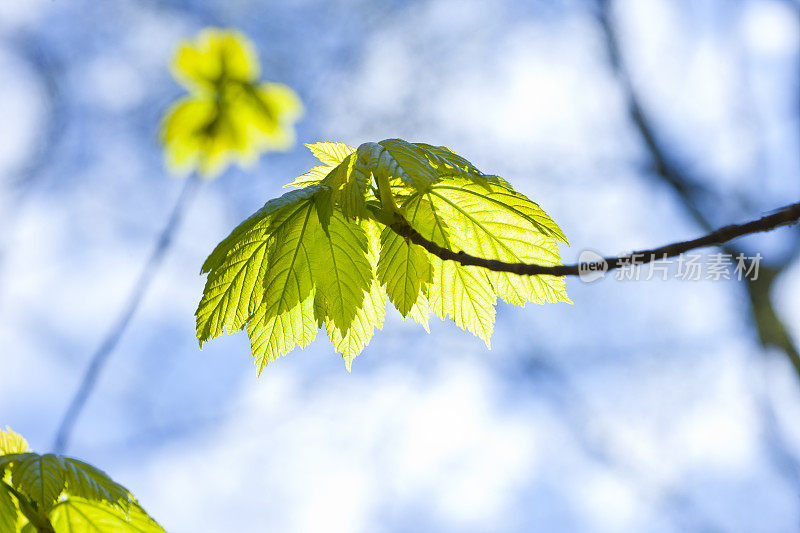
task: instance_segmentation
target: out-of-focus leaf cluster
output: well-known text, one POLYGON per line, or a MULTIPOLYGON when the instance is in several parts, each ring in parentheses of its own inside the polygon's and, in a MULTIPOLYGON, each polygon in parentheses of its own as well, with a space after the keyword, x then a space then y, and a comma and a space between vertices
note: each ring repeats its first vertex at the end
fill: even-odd
POLYGON ((294 124, 302 114, 303 108, 298 95, 287 86, 279 83, 259 81, 260 73, 259 60, 252 44, 241 32, 206 28, 195 40, 185 42, 178 50, 173 61, 173 75, 190 92, 170 108, 161 125, 161 138, 169 167, 176 172, 185 173, 195 170, 205 177, 215 177, 233 162, 249 167, 264 151, 288 149, 294 142, 294 124))

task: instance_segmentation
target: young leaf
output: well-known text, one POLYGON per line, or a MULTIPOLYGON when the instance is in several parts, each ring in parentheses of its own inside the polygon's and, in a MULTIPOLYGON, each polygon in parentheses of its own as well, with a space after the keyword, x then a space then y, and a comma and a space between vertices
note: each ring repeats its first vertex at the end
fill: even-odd
POLYGON ((423 191, 440 179, 437 169, 429 162, 436 157, 420 146, 398 139, 388 139, 377 143, 364 143, 358 149, 359 158, 366 164, 373 173, 401 180, 406 186, 411 187, 419 191, 423 191))
POLYGON ((353 320, 358 312, 363 306, 365 295, 370 288, 373 277, 372 267, 367 257, 368 247, 367 235, 362 226, 348 221, 336 211, 331 218, 327 234, 323 232, 311 249, 310 265, 317 292, 325 295, 327 322, 344 335, 348 331, 353 320))
POLYGON ((417 300, 411 308, 407 317, 413 320, 419 324, 430 334, 429 319, 431 309, 427 297, 424 292, 419 294, 417 300))
MULTIPOLYGON (((57 533, 74 531, 155 532, 163 531, 138 505, 129 491, 109 478, 105 473, 93 466, 79 460, 52 454, 41 455, 31 452, 0 454, 0 473, 10 465, 10 472, 0 477, 0 533, 51 531, 51 522, 57 533), (32 522, 23 525, 22 514, 32 522), (12 493, 8 486, 13 487, 21 496, 12 493)), ((24 439, 8 429, 0 434, 4 448, 19 451, 28 449, 24 439)))
POLYGON ((435 258, 432 262, 435 271, 434 280, 428 296, 431 310, 443 320, 449 317, 453 319, 458 327, 471 332, 483 340, 490 348, 490 340, 494 325, 496 296, 484 272, 476 267, 464 267, 456 263, 435 258))
POLYGON ((380 246, 380 230, 375 222, 369 220, 365 220, 360 223, 367 235, 369 244, 369 251, 367 255, 370 267, 370 285, 361 305, 345 333, 335 326, 335 322, 329 318, 328 302, 324 291, 318 291, 315 298, 315 315, 320 326, 324 323, 329 337, 335 348, 343 357, 348 371, 350 371, 352 361, 366 346, 373 335, 375 327, 382 328, 385 313, 386 295, 376 277, 376 271, 380 246))
POLYGON ((428 151, 438 157, 431 159, 431 164, 436 168, 438 173, 442 176, 449 175, 467 177, 481 177, 483 175, 471 162, 444 146, 435 146, 424 143, 414 143, 415 145, 428 151))
POLYGON ((209 28, 200 32, 193 41, 185 41, 174 56, 172 68, 174 77, 190 91, 213 91, 216 85, 223 76, 242 81, 255 81, 260 74, 257 55, 251 42, 240 32, 209 28))
POLYGON ((294 123, 302 116, 303 106, 297 94, 288 87, 278 83, 258 83, 259 66, 254 47, 242 33, 210 29, 202 32, 194 42, 185 42, 177 53, 173 65, 173 74, 191 93, 171 106, 162 121, 160 133, 168 166, 179 174, 195 170, 205 177, 214 177, 220 173, 233 161, 247 167, 256 161, 259 153, 269 150, 285 150, 294 143, 294 123))
POLYGON ((299 218, 310 213, 314 195, 320 190, 316 185, 305 189, 289 192, 271 201, 237 227, 229 236, 220 243, 205 262, 201 271, 209 273, 203 296, 196 313, 197 321, 197 337, 202 348, 202 343, 227 331, 231 333, 241 329, 263 301, 265 277, 268 265, 268 247, 275 241, 275 237, 285 235, 286 226, 295 224, 299 218))
POLYGON ((51 454, 40 455, 36 454, 25 454, 24 458, 13 463, 11 469, 11 477, 13 486, 19 490, 37 504, 38 508, 45 511, 51 508, 65 487, 66 479, 62 462, 58 456, 51 454))
MULTIPOLYGON (((479 185, 464 179, 456 179, 434 185, 425 196, 425 206, 433 211, 432 217, 448 228, 439 232, 438 239, 449 234, 447 247, 481 257, 489 257, 512 263, 535 263, 545 265, 555 265, 560 263, 557 240, 565 241, 561 230, 540 207, 520 194, 492 184, 479 185)), ((494 290, 505 302, 517 305, 524 305, 526 301, 541 304, 548 302, 570 301, 566 294, 565 279, 549 276, 523 276, 486 270, 486 274, 494 290)))
POLYGON ((427 293, 427 287, 431 283, 433 271, 431 264, 431 256, 419 246, 406 242, 405 239, 387 227, 381 232, 381 248, 377 271, 378 279, 386 289, 390 300, 405 319, 420 297, 427 293))
POLYGON ((0 455, 7 454, 25 453, 30 451, 27 441, 20 435, 13 431, 7 426, 5 431, 0 430, 0 455))
MULTIPOLYGON (((428 293, 428 299, 431 310, 442 319, 451 317, 458 326, 475 334, 489 346, 494 324, 496 296, 485 271, 476 267, 465 267, 451 261, 443 261, 437 257, 429 256, 433 269, 433 281, 428 293)), ((441 246, 453 249, 452 239, 455 235, 430 198, 434 196, 430 190, 426 195, 414 194, 403 206, 409 214, 409 221, 423 236, 441 246)))
POLYGON ((27 459, 27 458, 37 456, 37 454, 30 452, 25 453, 7 454, 0 455, 0 471, 3 471, 11 465, 15 463, 20 462, 27 459))
POLYGON ((134 498, 127 489, 114 481, 104 472, 91 465, 76 459, 65 457, 61 458, 66 482, 66 491, 71 496, 76 496, 95 501, 103 501, 112 506, 127 510, 134 498))
POLYGON ((351 219, 359 219, 365 217, 366 203, 366 197, 370 180, 370 171, 358 157, 357 154, 351 154, 335 167, 331 171, 320 183, 324 188, 320 200, 327 209, 320 212, 320 221, 326 228, 334 205, 338 205, 346 218, 351 219))
POLYGON ((304 110, 301 100, 291 88, 284 84, 272 82, 265 82, 254 87, 245 85, 243 91, 251 97, 242 99, 237 102, 242 104, 243 112, 245 105, 249 107, 244 116, 245 128, 249 128, 249 133, 256 142, 256 147, 259 151, 272 150, 287 150, 295 143, 294 129, 292 125, 302 117, 304 110))
POLYGON ((320 165, 311 168, 310 170, 296 178, 291 182, 283 186, 285 188, 291 187, 304 188, 314 184, 318 184, 323 179, 327 176, 334 167, 320 165))
POLYGON ((305 144, 312 152, 324 165, 316 166, 311 169, 307 172, 299 176, 293 181, 283 186, 285 187, 295 187, 302 188, 314 184, 320 183, 337 166, 356 150, 354 147, 342 143, 334 142, 320 142, 312 144, 305 144))
POLYGON ((12 494, 5 483, 0 482, 0 533, 12 533, 17 531, 17 525, 19 518, 19 511, 16 504, 16 499, 12 494))
POLYGON ((55 505, 50 514, 50 518, 55 530, 60 533, 82 532, 103 533, 164 533, 164 530, 137 505, 133 505, 126 511, 113 507, 102 502, 92 501, 80 498, 70 498, 55 505))
POLYGON ((300 302, 289 310, 277 315, 270 315, 266 306, 260 306, 247 324, 247 333, 251 343, 251 349, 259 375, 265 366, 279 357, 286 354, 296 346, 303 348, 313 341, 318 329, 314 314, 313 295, 309 294, 300 302))
POLYGON ((305 146, 309 148, 315 156, 326 166, 333 167, 339 164, 348 156, 356 151, 356 148, 344 143, 336 142, 318 142, 312 144, 306 143, 305 146))
MULTIPOLYGON (((295 344, 304 347, 316 336, 316 323, 313 311, 313 297, 314 281, 312 277, 310 260, 313 248, 319 241, 322 230, 316 215, 313 194, 292 203, 275 213, 268 238, 271 242, 267 254, 268 263, 263 278, 263 282, 256 290, 263 290, 263 296, 247 326, 253 352, 259 371, 268 363, 291 350, 295 344)), ((286 194, 308 192, 308 188, 286 194)))
POLYGON ((535 204, 498 176, 484 174, 471 163, 446 147, 390 139, 353 148, 338 142, 307 145, 322 163, 288 185, 301 188, 245 221, 211 253, 202 270, 210 275, 197 315, 199 341, 246 326, 258 369, 297 346, 306 346, 323 326, 348 367, 384 320, 385 292, 404 318, 409 317, 426 327, 430 310, 477 335, 489 345, 498 297, 509 303, 569 301, 563 279, 550 276, 518 276, 442 260, 394 231, 404 219, 425 239, 450 250, 507 262, 552 265, 559 264, 557 242, 566 241, 559 227, 535 204))

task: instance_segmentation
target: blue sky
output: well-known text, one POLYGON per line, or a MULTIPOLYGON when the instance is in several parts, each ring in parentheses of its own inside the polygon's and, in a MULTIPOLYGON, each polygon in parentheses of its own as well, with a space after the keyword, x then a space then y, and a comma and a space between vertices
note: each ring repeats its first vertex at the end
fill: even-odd
MULTIPOLYGON (((567 281, 573 305, 499 306, 491 349, 450 322, 432 321, 430 335, 389 308, 386 325, 348 372, 322 334, 311 346, 272 363, 257 379, 245 334, 222 337, 197 350, 193 314, 204 284, 199 267, 215 243, 315 161, 300 143, 287 153, 266 154, 252 170, 233 169, 203 187, 187 214, 173 248, 81 417, 68 453, 96 464, 129 487, 168 531, 581 531, 787 531, 800 522, 796 465, 789 458, 800 457, 800 382, 781 352, 762 349, 751 325, 745 289, 734 281, 567 281)), ((256 42, 265 78, 294 86, 307 107, 297 132, 299 141, 340 140, 354 145, 391 137, 451 146, 485 171, 504 176, 548 211, 571 239, 561 256, 571 262, 587 247, 610 255, 702 234, 673 193, 650 175, 640 137, 629 121, 623 92, 608 65, 602 33, 586 1, 392 1, 121 0, 116 2, 27 0, 0 3, 0 225, 0 421, 26 436, 37 451, 46 451, 90 356, 127 295, 183 184, 165 171, 157 136, 158 119, 181 91, 166 67, 179 41, 210 25, 239 28, 256 42)), ((615 19, 631 79, 671 154, 729 200, 706 208, 717 225, 742 221, 800 198, 798 87, 800 7, 779 0, 622 0, 614 3, 615 19)), ((800 340, 800 263, 784 270, 772 293, 778 311, 795 338, 800 340)), ((786 230, 744 240, 746 249, 779 256, 795 245, 786 230)))

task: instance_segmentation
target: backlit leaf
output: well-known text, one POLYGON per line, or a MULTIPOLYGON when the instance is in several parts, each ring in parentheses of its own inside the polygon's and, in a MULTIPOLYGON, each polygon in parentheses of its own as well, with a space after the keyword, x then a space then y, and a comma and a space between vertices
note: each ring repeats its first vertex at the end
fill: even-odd
POLYGON ((102 501, 126 510, 134 499, 126 488, 115 482, 104 472, 91 465, 76 459, 63 457, 62 461, 66 482, 66 490, 68 495, 81 497, 95 501, 102 501))
POLYGON ((56 533, 164 533, 164 530, 137 505, 132 505, 126 512, 120 509, 101 502, 87 500, 80 498, 71 498, 54 506, 50 514, 50 518, 56 533))
MULTIPOLYGON (((444 182, 434 185, 426 196, 428 203, 436 212, 436 218, 449 228, 449 248, 463 251, 474 256, 490 258, 512 263, 534 263, 544 265, 561 264, 556 240, 565 240, 560 229, 540 207, 520 194, 495 185, 478 185, 465 180, 453 182, 444 182)), ((484 270, 498 296, 508 303, 522 306, 527 302, 542 304, 547 302, 570 301, 566 294, 564 278, 551 276, 520 276, 508 273, 484 270)))
POLYGON ((364 299, 372 284, 373 270, 368 258, 368 241, 366 232, 361 225, 349 221, 336 211, 330 221, 327 234, 323 233, 318 236, 318 240, 311 249, 310 265, 317 291, 325 295, 327 321, 343 334, 349 330, 352 322, 363 303, 364 299))
POLYGON ((296 178, 291 182, 283 186, 284 188, 293 187, 303 188, 315 184, 317 184, 329 174, 333 167, 330 167, 321 165, 310 168, 310 170, 296 178))
POLYGON ((377 271, 378 279, 386 289, 389 298, 403 317, 407 316, 420 297, 427 292, 427 287, 432 281, 431 255, 419 246, 407 242, 388 227, 383 229, 381 236, 381 248, 377 271))
MULTIPOLYGON (((226 332, 232 333, 242 328, 262 302, 265 291, 265 276, 268 270, 268 247, 286 236, 288 229, 294 228, 298 221, 309 215, 318 187, 310 187, 305 189, 289 192, 271 201, 237 227, 231 234, 218 245, 203 265, 202 272, 209 272, 203 296, 196 313, 197 321, 197 336, 201 346, 203 342, 226 332)), ((302 261, 302 257, 294 259, 302 261)))
POLYGON ((173 71, 176 78, 190 90, 203 90, 212 91, 222 76, 241 81, 253 81, 259 77, 259 65, 254 46, 241 32, 209 28, 200 32, 194 40, 184 42, 177 52, 173 61, 173 71))
POLYGON ((13 486, 19 490, 37 504, 40 510, 47 510, 52 506, 65 487, 66 479, 63 464, 58 456, 51 454, 40 455, 36 454, 27 454, 25 458, 14 463, 11 468, 11 477, 13 486))
POLYGON ((324 322, 329 337, 335 348, 344 358, 348 372, 351 368, 352 360, 362 351, 374 334, 374 329, 382 327, 385 313, 386 295, 375 275, 376 271, 380 246, 380 229, 375 221, 365 220, 360 223, 368 236, 369 250, 367 256, 369 261, 370 283, 369 288, 349 327, 343 331, 338 328, 330 317, 328 301, 323 291, 317 291, 315 303, 315 314, 319 323, 324 322))
MULTIPOLYGON (((262 290, 263 294, 247 326, 253 352, 259 371, 268 363, 291 350, 296 344, 303 348, 315 337, 317 328, 313 312, 313 299, 314 281, 312 277, 310 260, 313 247, 319 241, 322 230, 314 206, 313 195, 276 212, 269 230, 269 249, 267 253, 267 265, 260 286, 255 290, 262 290)), ((301 189, 295 193, 305 192, 310 189, 301 189)))
POLYGON ((30 451, 27 441, 20 435, 13 431, 7 426, 5 431, 0 430, 0 455, 7 454, 25 453, 30 451))
MULTIPOLYGON (((451 317, 460 328, 473 332, 489 346, 494 323, 496 297, 485 270, 477 267, 464 267, 453 261, 444 261, 428 253, 433 271, 432 282, 427 295, 430 309, 442 319, 451 317)), ((452 237, 454 233, 430 198, 434 195, 430 193, 423 195, 417 194, 411 197, 404 205, 408 213, 409 222, 426 238, 446 248, 453 249, 452 237)))
POLYGON ((331 167, 338 165, 348 156, 356 151, 356 148, 344 143, 336 142, 319 142, 315 143, 306 143, 305 146, 309 148, 315 157, 321 161, 325 165, 331 167))
POLYGON ((442 260, 388 228, 403 217, 425 238, 442 247, 480 257, 514 263, 559 264, 558 241, 566 241, 561 230, 542 209, 499 177, 482 173, 470 161, 445 147, 389 139, 375 143, 365 143, 356 148, 339 143, 316 143, 308 146, 323 165, 317 166, 288 185, 301 188, 269 204, 234 230, 211 254, 201 270, 210 274, 197 316, 199 341, 246 326, 258 369, 297 346, 307 346, 322 326, 349 368, 354 357, 360 353, 383 322, 386 294, 402 315, 427 327, 430 311, 481 337, 489 345, 494 325, 497 298, 515 304, 568 301, 563 278, 548 276, 518 276, 442 260))
POLYGON ((19 518, 19 511, 16 503, 16 499, 4 483, 0 483, 0 533, 15 533, 17 530, 17 525, 19 518))

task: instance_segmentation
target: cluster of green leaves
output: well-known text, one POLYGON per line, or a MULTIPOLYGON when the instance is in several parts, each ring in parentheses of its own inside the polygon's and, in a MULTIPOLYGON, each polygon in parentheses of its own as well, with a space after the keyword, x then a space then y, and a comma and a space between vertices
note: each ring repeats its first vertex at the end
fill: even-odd
POLYGON ((90 531, 97 533, 163 533, 163 529, 143 510, 126 488, 113 481, 103 472, 93 466, 76 459, 52 454, 41 455, 30 451, 28 444, 22 437, 8 429, 0 432, 0 533, 69 533, 90 531))
POLYGON ((198 170, 202 176, 211 177, 218 175, 230 162, 235 161, 244 166, 253 163, 259 154, 267 150, 285 150, 294 143, 293 123, 302 115, 302 105, 296 93, 284 84, 259 82, 260 71, 258 59, 253 46, 245 36, 238 32, 212 28, 203 30, 195 40, 184 43, 179 49, 173 62, 173 75, 191 93, 174 104, 167 114, 161 126, 161 139, 164 144, 167 161, 171 168, 179 172, 198 170))
POLYGON ((393 139, 352 147, 341 143, 325 142, 307 145, 322 163, 288 184, 298 188, 266 203, 219 244, 201 268, 209 276, 196 315, 199 344, 221 334, 246 328, 258 370, 296 346, 308 346, 322 325, 349 369, 353 358, 361 352, 384 319, 386 294, 404 318, 409 317, 427 328, 430 311, 443 319, 448 317, 489 344, 494 322, 497 297, 510 304, 569 302, 563 278, 548 276, 520 276, 444 261, 403 238, 388 226, 402 216, 425 238, 447 248, 490 259, 551 265, 560 264, 557 242, 566 240, 558 226, 541 208, 497 176, 484 174, 468 161, 447 148, 393 139))

